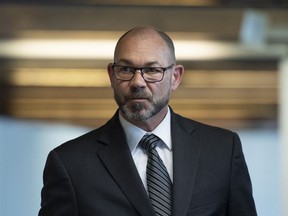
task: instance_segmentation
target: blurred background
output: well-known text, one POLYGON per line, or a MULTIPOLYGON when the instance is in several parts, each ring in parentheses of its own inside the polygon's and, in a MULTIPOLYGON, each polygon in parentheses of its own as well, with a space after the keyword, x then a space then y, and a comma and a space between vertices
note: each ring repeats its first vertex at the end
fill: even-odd
POLYGON ((113 52, 117 39, 126 31, 138 25, 153 25, 167 32, 174 39, 178 63, 185 66, 185 76, 179 89, 174 93, 171 105, 175 111, 189 118, 235 131, 240 134, 254 189, 254 196, 259 216, 288 216, 288 211, 284 204, 288 202, 288 178, 286 172, 288 165, 288 146, 288 58, 288 2, 283 0, 160 0, 156 2, 152 0, 61 0, 57 1, 33 0, 22 1, 12 0, 0 0, 0 216, 26 216, 37 215, 40 205, 40 194, 42 186, 42 173, 48 152, 59 145, 105 123, 114 113, 116 109, 106 70, 107 64, 113 61, 113 52))

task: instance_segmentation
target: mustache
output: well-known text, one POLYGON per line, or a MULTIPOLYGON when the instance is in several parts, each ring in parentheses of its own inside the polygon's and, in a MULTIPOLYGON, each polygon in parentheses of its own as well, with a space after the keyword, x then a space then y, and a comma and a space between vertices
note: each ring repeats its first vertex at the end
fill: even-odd
POLYGON ((142 98, 149 99, 150 101, 151 95, 148 94, 145 90, 137 88, 133 89, 132 89, 130 94, 126 96, 126 99, 140 99, 142 98))

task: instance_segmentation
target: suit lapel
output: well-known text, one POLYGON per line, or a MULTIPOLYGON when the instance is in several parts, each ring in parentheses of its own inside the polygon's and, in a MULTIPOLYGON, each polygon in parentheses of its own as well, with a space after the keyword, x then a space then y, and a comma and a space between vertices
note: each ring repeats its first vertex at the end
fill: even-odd
POLYGON ((153 210, 145 189, 139 175, 133 160, 130 150, 126 141, 125 135, 123 130, 118 119, 118 111, 116 114, 110 121, 106 126, 106 131, 102 133, 101 142, 106 143, 106 147, 102 151, 98 152, 98 154, 108 170, 130 202, 139 213, 141 215, 153 215, 153 210), (113 131, 113 133, 110 132, 113 131))
POLYGON ((190 125, 185 128, 185 124, 182 124, 180 128, 179 124, 181 120, 178 116, 178 120, 175 119, 176 116, 173 113, 172 118, 172 130, 173 156, 173 216, 181 216, 186 215, 191 201, 192 193, 196 177, 199 157, 200 155, 200 146, 201 140, 191 135, 194 130, 190 125))

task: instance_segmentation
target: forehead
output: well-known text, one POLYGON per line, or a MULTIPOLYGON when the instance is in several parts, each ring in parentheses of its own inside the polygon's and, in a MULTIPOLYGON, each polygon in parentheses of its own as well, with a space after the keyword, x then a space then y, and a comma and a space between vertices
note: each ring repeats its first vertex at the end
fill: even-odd
POLYGON ((167 44, 161 36, 154 30, 149 29, 147 30, 137 31, 133 32, 133 31, 124 36, 118 43, 115 50, 115 54, 114 59, 116 62, 122 59, 138 62, 145 61, 153 62, 157 62, 161 63, 166 60, 169 54, 169 49, 167 44))

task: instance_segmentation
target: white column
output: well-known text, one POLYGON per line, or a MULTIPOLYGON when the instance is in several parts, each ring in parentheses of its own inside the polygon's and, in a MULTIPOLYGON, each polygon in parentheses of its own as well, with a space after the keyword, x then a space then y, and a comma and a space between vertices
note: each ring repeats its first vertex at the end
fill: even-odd
POLYGON ((282 172, 281 181, 282 206, 283 214, 281 215, 288 215, 288 204, 287 206, 288 200, 288 56, 287 56, 280 61, 279 70, 279 79, 280 83, 279 94, 279 130, 280 134, 281 168, 281 174, 282 172))

